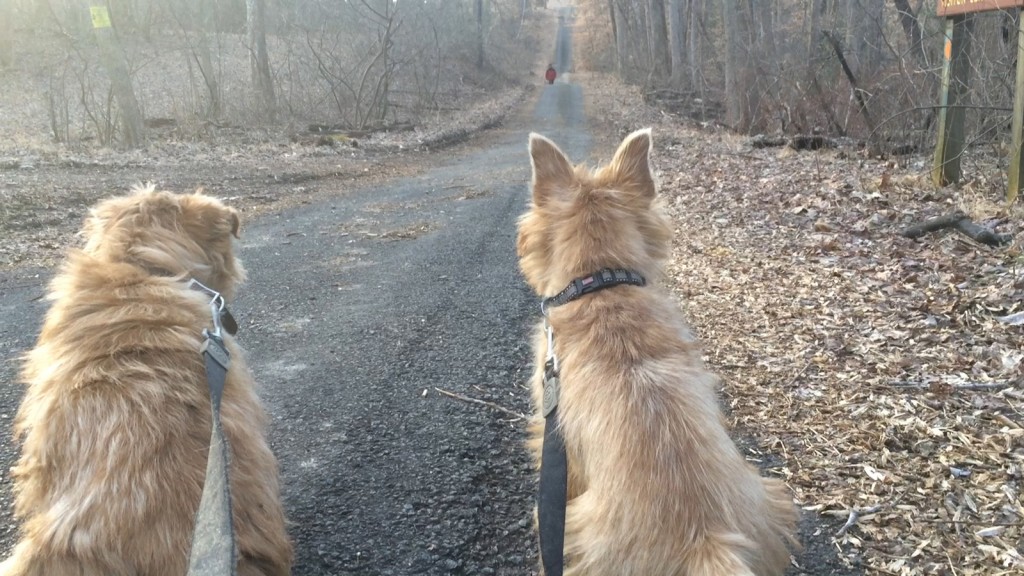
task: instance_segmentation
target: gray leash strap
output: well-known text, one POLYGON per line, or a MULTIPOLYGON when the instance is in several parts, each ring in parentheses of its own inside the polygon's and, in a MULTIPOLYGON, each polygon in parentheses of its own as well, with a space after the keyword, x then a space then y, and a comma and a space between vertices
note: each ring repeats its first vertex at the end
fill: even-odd
POLYGON ((236 575, 235 543, 233 527, 230 489, 228 479, 228 450, 220 419, 220 405, 229 363, 229 356, 221 337, 208 333, 202 348, 210 391, 212 414, 212 429, 205 481, 200 504, 196 515, 187 576, 232 576, 236 575))
POLYGON ((545 421, 537 502, 538 527, 542 565, 546 576, 562 576, 564 568, 564 545, 567 498, 567 458, 564 442, 559 429, 558 420, 558 406, 560 381, 554 359, 546 362, 543 401, 543 409, 545 421))
POLYGON ((215 331, 204 330, 205 339, 200 350, 204 360, 210 394, 212 427, 206 474, 200 504, 196 514, 193 536, 190 550, 187 576, 236 576, 236 565, 235 542, 228 470, 228 446, 223 430, 220 415, 221 401, 230 362, 230 355, 221 336, 221 320, 226 311, 223 300, 219 294, 194 281, 201 289, 215 294, 210 304, 215 331))

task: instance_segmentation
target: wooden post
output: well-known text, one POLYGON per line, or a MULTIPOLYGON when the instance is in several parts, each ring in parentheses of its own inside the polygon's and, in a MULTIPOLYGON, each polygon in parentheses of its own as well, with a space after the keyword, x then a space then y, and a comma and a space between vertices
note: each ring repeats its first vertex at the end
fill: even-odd
POLYGON ((965 147, 964 130, 964 121, 965 111, 960 105, 967 90, 970 72, 969 63, 970 35, 973 25, 973 16, 969 14, 962 14, 946 18, 943 74, 939 118, 939 130, 933 165, 933 181, 938 187, 958 182, 961 174, 960 159, 965 147))
POLYGON ((1017 39, 1018 49, 1012 125, 1012 146, 1008 179, 1007 203, 1015 202, 1024 180, 1024 150, 1022 150, 1022 130, 1024 130, 1024 18, 1019 18, 1020 22, 1017 39))

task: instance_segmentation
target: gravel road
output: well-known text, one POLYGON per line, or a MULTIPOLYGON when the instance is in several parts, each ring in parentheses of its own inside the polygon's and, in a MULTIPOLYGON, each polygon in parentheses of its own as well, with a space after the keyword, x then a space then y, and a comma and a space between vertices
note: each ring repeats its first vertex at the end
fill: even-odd
MULTIPOLYGON (((333 198, 244 222, 241 254, 251 278, 233 308, 240 324, 239 341, 247 349, 272 421, 270 436, 282 469, 284 495, 296 549, 295 575, 533 574, 536 561, 530 517, 534 485, 530 460, 523 448, 524 423, 505 412, 443 394, 439 390, 497 405, 517 413, 528 412, 528 331, 538 312, 537 302, 517 274, 514 250, 515 218, 526 208, 529 167, 526 145, 529 129, 541 131, 559 143, 573 159, 587 159, 589 146, 580 87, 568 83, 569 29, 561 28, 557 51, 560 82, 543 88, 534 110, 486 138, 487 146, 446 158, 439 154, 433 168, 417 176, 366 189, 342 190, 333 198)), ((23 267, 0 275, 0 427, 8 428, 22 392, 16 381, 19 355, 32 345, 45 307, 41 297, 51 271, 23 267)), ((803 562, 808 574, 837 574, 821 530, 809 518, 806 535, 818 534, 803 562)), ((5 474, 0 496, 0 550, 8 551, 16 536, 10 516, 10 486, 5 474)), ((0 469, 7 470, 17 455, 15 445, 0 444, 0 469)))

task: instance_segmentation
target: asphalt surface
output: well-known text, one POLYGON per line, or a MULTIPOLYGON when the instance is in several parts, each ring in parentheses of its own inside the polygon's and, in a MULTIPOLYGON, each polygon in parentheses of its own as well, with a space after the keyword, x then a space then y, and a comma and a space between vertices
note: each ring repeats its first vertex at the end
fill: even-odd
MULTIPOLYGON (((295 575, 533 574, 537 563, 531 518, 535 482, 530 459, 524 448, 524 422, 494 408, 445 395, 438 390, 491 403, 516 413, 528 413, 529 331, 538 314, 537 302, 519 276, 515 259, 515 219, 527 207, 529 170, 526 135, 532 128, 554 139, 574 159, 586 159, 590 148, 580 87, 567 82, 571 44, 567 28, 560 28, 556 52, 559 81, 544 88, 531 115, 497 132, 486 148, 444 160, 422 175, 371 188, 341 192, 336 198, 243 223, 242 257, 251 277, 233 308, 241 327, 238 339, 247 350, 272 422, 269 437, 281 464, 285 504, 296 549, 295 575)), ((8 428, 22 393, 16 378, 20 355, 33 344, 47 304, 40 299, 51 271, 24 268, 0 274, 0 428, 8 428)), ((805 537, 812 544, 804 559, 806 574, 838 574, 828 551, 827 530, 809 517, 805 537)), ((0 550, 7 552, 16 540, 7 474, 0 486, 0 550)), ((7 470, 18 455, 16 445, 0 442, 0 469, 7 470)))

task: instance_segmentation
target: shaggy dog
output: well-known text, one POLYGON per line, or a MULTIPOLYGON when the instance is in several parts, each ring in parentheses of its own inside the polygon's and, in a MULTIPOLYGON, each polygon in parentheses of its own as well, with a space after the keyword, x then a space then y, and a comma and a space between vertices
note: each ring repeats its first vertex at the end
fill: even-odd
MULTIPOLYGON (((533 171, 531 208, 519 221, 518 251, 521 269, 529 285, 542 297, 555 296, 573 280, 609 267, 631 269, 647 278, 648 286, 614 286, 547 310, 562 379, 558 412, 569 472, 565 536, 566 576, 778 576, 787 569, 797 512, 783 482, 761 478, 729 438, 716 397, 716 380, 703 365, 697 345, 672 297, 655 283, 670 249, 671 230, 655 199, 656 191, 649 163, 651 132, 643 129, 624 139, 610 164, 593 172, 573 165, 554 143, 534 133, 529 139, 533 171)), ((537 369, 533 379, 534 402, 540 414, 547 343, 542 326, 536 341, 537 369)), ((544 419, 535 417, 531 441, 539 462, 544 419)))
MULTIPOLYGON (((200 348, 203 328, 212 327, 209 296, 185 286, 191 277, 230 298, 246 274, 234 255, 231 238, 240 230, 238 212, 203 194, 181 195, 147 189, 99 203, 84 224, 85 248, 72 251, 65 266, 52 282, 49 298, 53 301, 35 348, 29 353, 23 375, 28 387, 15 421, 15 435, 23 442, 21 458, 12 471, 20 539, 11 557, 0 568, 0 574, 12 576, 182 576, 186 571, 194 520, 203 488, 211 430, 210 397, 200 348)), ((223 395, 222 421, 231 452, 230 477, 240 576, 289 575, 292 558, 279 492, 277 464, 264 437, 265 414, 255 394, 252 376, 235 341, 224 335, 232 360, 223 395)))

